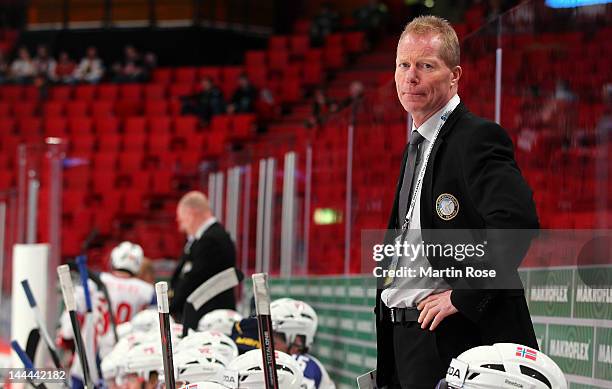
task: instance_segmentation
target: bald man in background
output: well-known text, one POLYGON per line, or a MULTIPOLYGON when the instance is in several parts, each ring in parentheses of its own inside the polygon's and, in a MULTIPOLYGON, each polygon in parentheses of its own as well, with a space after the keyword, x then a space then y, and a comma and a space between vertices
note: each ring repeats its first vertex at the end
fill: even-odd
MULTIPOLYGON (((224 228, 212 214, 208 200, 202 192, 193 191, 184 195, 179 202, 177 207, 176 218, 179 230, 187 235, 187 240, 178 265, 171 279, 170 284, 173 295, 170 306, 170 312, 177 321, 181 323, 184 304, 187 298, 196 288, 216 274, 224 270, 235 266, 236 255, 234 243, 224 228)), ((230 289, 218 295, 206 303, 202 311, 202 316, 206 313, 216 309, 235 309, 235 302, 234 291, 230 289)))

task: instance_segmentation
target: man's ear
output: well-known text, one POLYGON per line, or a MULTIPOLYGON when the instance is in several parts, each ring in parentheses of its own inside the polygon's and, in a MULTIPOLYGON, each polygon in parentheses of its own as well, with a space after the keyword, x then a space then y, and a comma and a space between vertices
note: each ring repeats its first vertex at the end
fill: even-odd
POLYGON ((452 74, 451 85, 454 86, 458 85, 459 80, 461 77, 462 73, 462 69, 460 66, 456 66, 451 70, 452 72, 452 74))

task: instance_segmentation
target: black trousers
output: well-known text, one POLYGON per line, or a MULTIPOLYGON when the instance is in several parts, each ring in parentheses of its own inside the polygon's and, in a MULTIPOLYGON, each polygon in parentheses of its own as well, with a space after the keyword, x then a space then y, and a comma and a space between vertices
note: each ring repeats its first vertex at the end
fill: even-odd
POLYGON ((451 359, 466 350, 479 345, 479 337, 472 324, 460 314, 454 314, 444 319, 434 331, 423 330, 418 322, 407 322, 399 324, 394 324, 393 334, 394 344, 395 370, 392 380, 391 389, 433 389, 440 380, 445 377, 451 359))

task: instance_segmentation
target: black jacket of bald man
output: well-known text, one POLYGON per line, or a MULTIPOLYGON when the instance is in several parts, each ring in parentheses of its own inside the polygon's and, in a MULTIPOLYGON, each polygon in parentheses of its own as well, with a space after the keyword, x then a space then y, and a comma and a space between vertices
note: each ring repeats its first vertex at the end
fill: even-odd
MULTIPOLYGON (((201 238, 194 241, 189 248, 184 251, 170 281, 170 286, 173 291, 173 295, 170 306, 170 312, 176 320, 180 322, 185 302, 188 296, 205 281, 220 272, 228 268, 235 267, 236 259, 235 246, 230 236, 220 223, 215 222, 202 234, 201 238)), ((227 290, 207 302, 201 310, 202 315, 216 309, 235 309, 235 298, 233 290, 227 290)))
MULTIPOLYGON (((469 112, 461 102, 450 115, 441 129, 430 156, 423 181, 420 203, 420 221, 425 243, 441 240, 435 236, 435 230, 450 229, 462 229, 480 231, 487 229, 539 229, 539 224, 531 190, 522 176, 514 158, 512 143, 505 130, 497 124, 478 117, 469 112), (446 221, 436 213, 436 199, 443 194, 451 194, 458 200, 459 210, 456 216, 446 221)), ((538 348, 533 327, 522 289, 510 289, 504 290, 468 288, 453 288, 454 280, 445 279, 452 287, 451 302, 459 312, 444 319, 438 328, 434 330, 440 365, 448 367, 450 360, 469 348, 501 342, 510 342, 538 348)), ((416 374, 410 367, 394 359, 394 324, 389 320, 390 311, 380 299, 382 288, 379 284, 376 300, 377 354, 377 382, 379 386, 391 385, 396 370, 401 374, 416 374)), ((521 237, 520 242, 505 241, 505 236, 489 236, 490 245, 498 250, 508 250, 512 253, 513 261, 504 268, 509 278, 518 278, 517 268, 528 249, 532 236, 521 237)), ((405 149, 385 243, 392 242, 401 226, 398 216, 399 193, 406 163, 407 153, 405 149)), ((427 258, 434 269, 440 267, 439 258, 427 258)), ((511 255, 504 255, 505 261, 511 255)))

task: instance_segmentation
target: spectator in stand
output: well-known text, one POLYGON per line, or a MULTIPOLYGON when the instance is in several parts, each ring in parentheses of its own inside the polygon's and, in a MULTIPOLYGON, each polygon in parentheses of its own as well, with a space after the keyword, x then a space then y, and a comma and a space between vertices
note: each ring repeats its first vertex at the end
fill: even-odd
POLYGON ((310 35, 312 46, 321 46, 324 42, 324 38, 331 33, 338 30, 340 23, 340 19, 339 15, 332 7, 332 3, 324 3, 319 14, 312 20, 310 35))
POLYGON ((312 115, 306 123, 307 127, 312 127, 317 126, 322 124, 326 116, 332 113, 337 111, 338 105, 326 95, 324 88, 317 88, 315 91, 314 100, 312 106, 312 115))
POLYGON ((339 109, 343 109, 350 106, 354 109, 357 109, 362 101, 364 96, 364 85, 359 81, 352 81, 349 87, 349 96, 341 102, 339 109))
POLYGON ((246 74, 241 74, 238 79, 238 86, 232 97, 231 104, 228 105, 227 112, 230 113, 251 113, 255 111, 255 105, 257 97, 257 90, 250 82, 246 74))
POLYGON ((60 52, 57 65, 55 67, 54 79, 59 82, 64 83, 71 83, 75 80, 73 75, 76 68, 76 64, 69 56, 67 52, 63 51, 60 52))
POLYGON ((367 4, 355 10, 353 15, 357 28, 366 34, 368 43, 371 45, 375 43, 380 37, 380 35, 383 31, 388 19, 388 10, 386 5, 376 0, 370 0, 367 4))
POLYGON ((119 62, 114 65, 113 68, 115 74, 114 79, 115 82, 133 82, 142 81, 145 74, 144 64, 142 58, 133 45, 127 45, 124 50, 124 58, 123 62, 119 62))
POLYGON ((37 54, 33 61, 36 71, 36 76, 41 78, 44 81, 55 81, 55 68, 57 64, 55 60, 49 54, 47 46, 43 45, 39 45, 37 48, 37 54))
POLYGON ((7 79, 9 75, 9 66, 1 50, 0 51, 0 84, 4 83, 7 79))
POLYGON ((99 82, 102 78, 104 74, 104 68, 102 60, 98 56, 96 47, 91 46, 87 48, 86 56, 80 61, 78 66, 75 71, 74 76, 75 80, 79 81, 83 81, 91 83, 95 83, 99 82))
POLYGON ((32 82, 36 73, 36 69, 33 62, 29 52, 26 47, 20 47, 18 51, 18 57, 12 62, 10 70, 10 78, 13 82, 21 84, 28 84, 32 82))
POLYGON ((150 52, 146 52, 144 56, 143 61, 143 77, 142 77, 144 81, 150 81, 153 70, 157 67, 157 57, 154 53, 150 52))
POLYGON ((225 104, 223 95, 221 91, 214 83, 211 77, 206 77, 202 79, 200 92, 190 95, 181 97, 182 103, 182 114, 193 114, 199 117, 203 125, 207 125, 209 122, 212 116, 225 112, 225 104))

